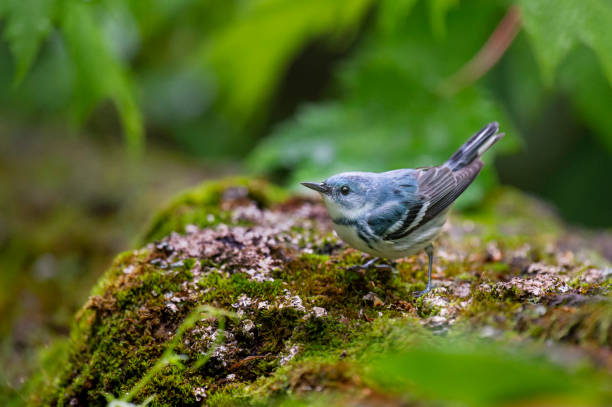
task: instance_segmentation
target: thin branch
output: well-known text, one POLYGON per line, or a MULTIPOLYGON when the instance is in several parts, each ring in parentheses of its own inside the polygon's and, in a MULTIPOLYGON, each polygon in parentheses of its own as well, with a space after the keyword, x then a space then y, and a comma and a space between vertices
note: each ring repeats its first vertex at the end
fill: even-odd
POLYGON ((458 71, 442 83, 438 89, 439 93, 445 96, 451 96, 475 82, 491 69, 499 60, 504 54, 515 38, 521 28, 522 22, 519 8, 513 4, 508 10, 487 41, 475 56, 458 71))

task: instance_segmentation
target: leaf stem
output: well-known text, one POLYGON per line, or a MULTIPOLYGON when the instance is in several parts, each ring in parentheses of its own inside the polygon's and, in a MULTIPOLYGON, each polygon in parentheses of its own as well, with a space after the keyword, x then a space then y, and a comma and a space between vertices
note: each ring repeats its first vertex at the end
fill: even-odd
POLYGON ((445 80, 439 87, 437 92, 442 95, 448 97, 452 96, 458 92, 474 83, 490 70, 499 60, 504 54, 511 44, 521 28, 522 22, 520 11, 518 7, 513 4, 508 10, 502 19, 486 42, 474 57, 455 73, 445 80))

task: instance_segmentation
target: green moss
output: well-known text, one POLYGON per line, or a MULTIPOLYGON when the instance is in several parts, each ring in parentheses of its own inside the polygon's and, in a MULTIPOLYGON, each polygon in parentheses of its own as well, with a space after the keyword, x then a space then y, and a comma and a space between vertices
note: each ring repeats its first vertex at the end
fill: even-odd
POLYGON ((243 178, 228 178, 221 181, 207 182, 198 187, 189 190, 175 198, 163 209, 157 213, 139 240, 140 244, 154 241, 168 235, 172 232, 183 233, 185 226, 191 224, 201 227, 213 226, 219 223, 231 223, 231 213, 220 206, 223 194, 233 189, 237 195, 243 194, 245 199, 250 199, 260 206, 265 207, 284 201, 287 197, 287 193, 282 189, 259 179, 243 178))
POLYGON ((612 305, 608 301, 595 304, 590 304, 576 312, 569 312, 563 307, 556 308, 552 310, 544 316, 534 321, 536 325, 534 330, 529 333, 533 336, 540 338, 552 339, 562 342, 580 344, 597 347, 602 346, 608 348, 612 347, 612 305))
POLYGON ((530 198, 516 189, 507 188, 499 189, 495 193, 490 194, 477 211, 469 213, 469 219, 478 225, 480 235, 485 241, 496 240, 512 245, 519 245, 527 242, 534 243, 534 237, 538 240, 558 236, 564 232, 561 222, 547 206, 541 202, 530 198))

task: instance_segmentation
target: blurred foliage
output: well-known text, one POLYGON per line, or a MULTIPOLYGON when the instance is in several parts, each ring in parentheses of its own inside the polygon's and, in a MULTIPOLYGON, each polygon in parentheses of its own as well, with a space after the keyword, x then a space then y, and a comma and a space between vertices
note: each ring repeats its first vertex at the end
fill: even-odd
MULTIPOLYGON (((426 7, 418 7, 413 11, 413 2, 404 2, 401 8, 394 2, 381 3, 381 9, 371 31, 353 58, 340 69, 341 100, 305 107, 297 115, 295 119, 281 126, 255 150, 251 158, 252 166, 258 170, 279 166, 287 169, 298 168, 291 178, 292 183, 305 179, 322 180, 331 174, 345 170, 381 171, 409 166, 437 165, 445 160, 474 132, 492 120, 500 120, 502 129, 515 134, 501 106, 485 90, 471 87, 450 98, 439 95, 440 83, 464 64, 468 55, 474 54, 486 40, 499 16, 499 9, 473 2, 458 10, 459 14, 446 25, 446 34, 443 40, 432 36, 430 26, 418 23, 429 16, 426 7), (474 25, 475 18, 489 23, 474 25)), ((491 173, 486 171, 462 199, 480 195, 484 184, 492 184, 491 173)), ((430 10, 433 16, 443 13, 444 8, 435 7, 430 10)), ((435 20, 445 18, 439 15, 435 20)))
MULTIPOLYGON (((92 2, 64 0, 37 0, 36 6, 16 0, 10 0, 0 5, 0 15, 5 21, 4 34, 14 58, 14 85, 20 84, 38 53, 45 72, 39 78, 34 68, 32 84, 51 80, 58 69, 64 83, 48 90, 65 96, 61 107, 69 107, 77 122, 82 122, 100 102, 111 100, 120 116, 126 140, 131 147, 138 148, 143 140, 142 107, 151 122, 169 120, 172 130, 191 134, 190 127, 202 130, 220 125, 232 137, 240 138, 241 127, 232 130, 235 120, 244 125, 257 113, 266 112, 265 106, 291 60, 309 40, 325 35, 341 40, 342 34, 354 30, 372 0, 358 0, 293 2, 284 0, 215 2, 186 0, 175 2, 106 1, 92 2), (222 117, 195 122, 185 128, 181 122, 205 114, 211 99, 217 99, 215 106, 222 117), (48 40, 51 56, 39 50, 48 40), (257 41, 257 47, 250 46, 252 41, 257 41), (136 89, 132 82, 139 82, 136 89)), ((45 108, 39 95, 30 95, 33 99, 23 101, 28 105, 45 108)))
POLYGON ((0 138, 0 316, 0 405, 6 405, 5 398, 16 396, 24 378, 41 367, 34 350, 67 336, 76 310, 82 306, 92 286, 117 252, 127 249, 142 230, 142 226, 161 203, 160 197, 172 195, 205 178, 225 175, 229 169, 218 166, 211 167, 161 149, 152 149, 136 164, 121 145, 107 145, 103 148, 92 139, 68 140, 59 132, 12 129, 0 123, 0 132, 13 135, 0 138))
MULTIPOLYGON (((401 167, 437 164, 445 159, 470 135, 489 121, 498 120, 509 137, 489 155, 517 149, 519 133, 532 151, 552 155, 539 149, 539 139, 556 136, 555 124, 583 136, 579 145, 566 150, 600 151, 607 163, 612 155, 612 122, 607 110, 612 100, 612 3, 604 0, 512 0, 334 0, 231 0, 129 1, 7 0, 0 3, 0 27, 5 43, 0 43, 0 112, 27 120, 31 118, 60 122, 69 116, 76 125, 86 123, 90 129, 115 130, 118 116, 128 146, 139 151, 146 135, 170 141, 189 152, 210 158, 248 158, 249 168, 295 186, 297 180, 324 178, 334 172, 350 169, 381 171, 401 167), (454 77, 491 39, 492 34, 510 7, 519 7, 524 29, 496 66, 480 80, 448 88, 454 77), (556 108, 567 99, 570 111, 556 108)), ((564 158, 558 155, 555 163, 539 161, 526 176, 517 166, 504 166, 510 175, 503 180, 528 189, 546 191, 550 178, 544 176, 550 168, 554 184, 562 184, 564 158)), ((469 204, 496 180, 490 165, 462 201, 469 204)), ((579 180, 593 178, 587 160, 579 153, 571 171, 579 180)), ((595 213, 603 224, 612 224, 600 207, 582 211, 574 196, 566 203, 571 213, 595 213)), ((556 191, 544 193, 563 207, 565 198, 556 191)), ((599 189, 598 180, 585 183, 587 195, 599 189)))
POLYGON ((270 0, 251 2, 240 15, 217 33, 203 51, 204 61, 212 65, 226 93, 225 108, 229 110, 229 114, 240 118, 249 117, 265 103, 283 75, 283 71, 291 59, 307 42, 325 34, 337 40, 341 39, 341 34, 354 29, 372 1, 368 0, 345 0, 337 1, 319 0, 303 1, 270 0))
POLYGON ((539 1, 521 0, 525 29, 532 45, 545 82, 550 87, 554 86, 555 70, 565 58, 567 62, 561 75, 560 88, 570 94, 572 102, 579 112, 607 148, 612 152, 612 119, 606 111, 612 100, 612 94, 610 86, 612 82, 612 3, 604 0, 590 0, 578 2, 572 0, 554 1, 547 0, 539 1), (582 49, 572 54, 579 44, 585 45, 592 50, 600 65, 582 49))
POLYGON ((384 353, 371 367, 371 380, 390 393, 408 394, 425 399, 445 401, 450 405, 482 406, 535 405, 579 406, 604 405, 611 400, 606 381, 610 378, 605 375, 599 376, 589 369, 579 369, 576 365, 569 368, 553 363, 542 355, 538 355, 526 347, 514 348, 472 338, 468 341, 444 340, 434 346, 423 344, 411 348, 384 353))
MULTIPOLYGON (((344 386, 336 389, 328 383, 329 388, 322 391, 306 393, 292 392, 272 403, 262 402, 254 405, 301 406, 350 406, 354 405, 373 406, 504 406, 548 406, 567 407, 606 406, 610 404, 612 396, 609 384, 610 374, 593 368, 585 361, 570 355, 567 349, 550 344, 524 343, 514 343, 510 340, 492 340, 469 334, 454 332, 444 336, 417 338, 418 327, 404 330, 399 341, 391 334, 378 345, 365 349, 355 364, 337 364, 328 370, 338 369, 346 374, 344 386), (367 386, 367 390, 359 392, 347 386, 346 382, 367 386), (363 381, 354 378, 363 376, 363 381)), ((326 376, 322 374, 320 379, 324 384, 326 376)))
POLYGON ((539 63, 547 83, 552 84, 555 70, 558 65, 577 44, 581 42, 593 49, 599 58, 609 81, 612 82, 612 31, 612 4, 605 0, 586 0, 582 1, 568 0, 519 0, 523 13, 525 29, 530 37, 539 63))
MULTIPOLYGON (((72 1, 37 0, 34 4, 17 0, 4 1, 0 15, 4 14, 7 21, 5 31, 5 35, 15 59, 15 84, 19 84, 29 69, 42 43, 56 26, 59 31, 66 51, 69 56, 71 73, 70 78, 74 83, 71 89, 71 105, 77 120, 82 121, 100 101, 107 99, 112 100, 120 115, 127 143, 133 147, 139 146, 143 140, 143 125, 140 112, 127 70, 117 55, 113 54, 95 15, 96 9, 84 2, 72 1)), ((50 75, 43 80, 54 80, 50 75)))

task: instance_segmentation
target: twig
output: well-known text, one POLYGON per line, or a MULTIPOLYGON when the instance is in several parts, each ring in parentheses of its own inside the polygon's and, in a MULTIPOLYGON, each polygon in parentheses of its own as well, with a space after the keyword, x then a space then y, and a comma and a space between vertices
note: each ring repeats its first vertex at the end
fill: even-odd
POLYGON ((438 93, 444 96, 451 96, 475 82, 491 69, 500 59, 509 47, 520 30, 522 22, 519 8, 513 4, 508 10, 487 41, 475 56, 458 71, 443 82, 438 89, 438 93))
POLYGON ((272 354, 268 353, 264 355, 258 355, 248 356, 232 365, 229 370, 232 371, 242 366, 247 363, 251 362, 251 361, 260 359, 264 359, 270 356, 272 354))

